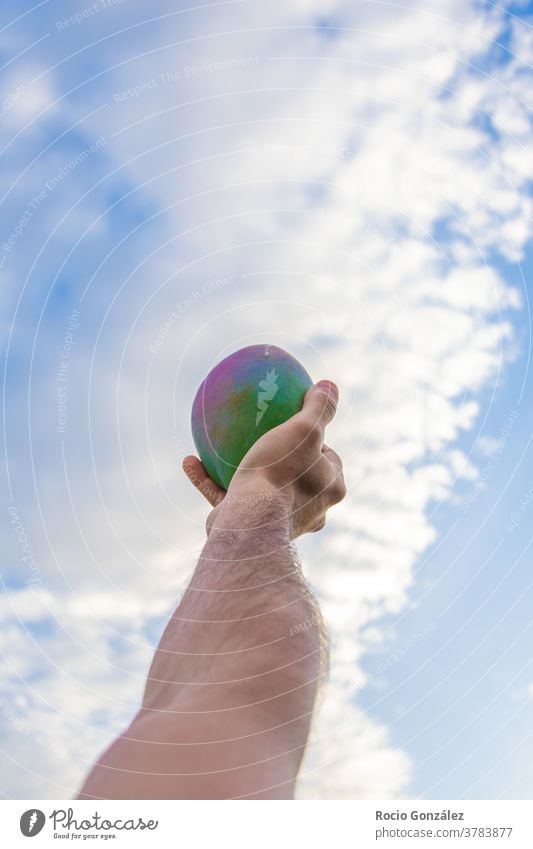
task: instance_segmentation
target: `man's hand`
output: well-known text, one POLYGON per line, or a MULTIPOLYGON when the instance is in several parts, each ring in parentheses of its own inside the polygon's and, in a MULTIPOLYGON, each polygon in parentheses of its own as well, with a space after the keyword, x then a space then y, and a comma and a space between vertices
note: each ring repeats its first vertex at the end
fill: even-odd
POLYGON ((188 475, 214 506, 208 520, 208 538, 190 583, 163 634, 152 663, 141 708, 126 731, 102 755, 84 784, 80 798, 170 799, 291 798, 308 737, 317 688, 327 669, 323 661, 327 651, 320 611, 303 576, 291 542, 296 536, 323 527, 327 508, 341 500, 345 490, 339 457, 323 443, 324 429, 335 413, 337 394, 334 385, 323 382, 309 389, 301 412, 260 439, 247 454, 233 478, 227 493, 211 482, 199 460, 190 456, 184 464, 188 475))
POLYGON ((213 482, 197 457, 187 456, 183 462, 183 468, 192 483, 199 489, 214 508, 207 521, 208 533, 215 522, 219 526, 228 503, 241 501, 247 497, 280 497, 286 502, 290 517, 290 537, 293 539, 305 533, 323 529, 327 510, 344 498, 346 491, 340 457, 324 443, 324 431, 335 415, 338 398, 337 386, 329 381, 321 381, 307 391, 302 410, 286 422, 263 435, 252 447, 243 459, 232 480, 227 493, 213 482))

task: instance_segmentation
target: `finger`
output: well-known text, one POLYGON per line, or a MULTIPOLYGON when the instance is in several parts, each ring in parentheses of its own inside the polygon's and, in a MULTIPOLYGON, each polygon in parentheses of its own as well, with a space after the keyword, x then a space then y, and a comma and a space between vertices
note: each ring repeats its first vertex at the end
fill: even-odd
POLYGON ((343 464, 341 459, 337 452, 328 445, 324 444, 322 448, 322 452, 327 458, 331 464, 335 472, 342 475, 343 469, 343 464))
POLYGON ((225 497, 225 491, 214 482, 209 476, 203 465, 199 459, 192 454, 184 458, 182 465, 184 471, 191 482, 204 496, 212 506, 216 506, 225 497))
POLYGON ((328 487, 328 494, 334 504, 343 500, 347 494, 346 485, 344 480, 342 460, 336 452, 330 447, 325 445, 322 452, 329 463, 332 475, 332 479, 328 487))
POLYGON ((320 426, 322 430, 333 420, 337 409, 339 393, 337 386, 332 381, 323 380, 311 387, 306 394, 302 410, 302 414, 311 424, 320 426))

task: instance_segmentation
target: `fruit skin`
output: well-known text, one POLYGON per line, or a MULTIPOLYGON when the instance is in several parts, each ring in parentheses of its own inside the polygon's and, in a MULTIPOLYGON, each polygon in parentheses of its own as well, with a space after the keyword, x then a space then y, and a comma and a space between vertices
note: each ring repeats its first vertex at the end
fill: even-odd
POLYGON ((265 433, 286 421, 301 409, 306 392, 312 384, 311 377, 296 359, 279 347, 261 344, 240 349, 223 360, 211 370, 198 389, 193 403, 191 420, 192 434, 197 451, 208 474, 219 486, 227 489, 237 467, 252 445, 265 433))

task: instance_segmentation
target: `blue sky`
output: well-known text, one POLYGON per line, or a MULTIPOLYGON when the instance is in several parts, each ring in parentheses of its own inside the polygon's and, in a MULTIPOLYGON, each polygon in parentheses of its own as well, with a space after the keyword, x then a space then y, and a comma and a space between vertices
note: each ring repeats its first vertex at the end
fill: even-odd
POLYGON ((400 654, 400 660, 390 664, 390 653, 372 653, 364 662, 370 674, 385 663, 389 681, 386 693, 365 689, 363 704, 388 724, 397 740, 406 740, 414 758, 413 793, 436 798, 530 798, 533 786, 531 763, 531 703, 523 694, 530 693, 533 658, 531 654, 532 540, 528 510, 531 499, 531 481, 533 404, 530 389, 530 351, 531 317, 527 302, 533 265, 532 252, 528 248, 523 262, 514 266, 496 259, 496 267, 524 291, 526 305, 513 322, 519 345, 512 362, 504 368, 501 380, 482 395, 482 422, 459 441, 467 455, 473 457, 485 479, 483 489, 478 492, 469 484, 461 488, 467 500, 458 495, 455 503, 432 504, 431 518, 439 536, 416 566, 417 580, 409 609, 383 623, 391 630, 390 652, 400 654), (479 442, 487 432, 504 443, 479 452, 479 442))
POLYGON ((91 761, 133 714, 154 645, 200 550, 205 509, 179 474, 179 458, 192 448, 188 420, 194 390, 212 363, 251 341, 272 341, 294 352, 316 378, 332 376, 341 386, 342 404, 330 440, 345 458, 350 498, 333 513, 325 534, 302 542, 302 556, 332 629, 331 682, 316 721, 301 780, 302 797, 531 798, 533 666, 531 658, 531 427, 529 282, 533 271, 530 96, 533 49, 531 5, 500 6, 445 0, 403 8, 377 3, 298 0, 272 12, 249 0, 187 8, 156 0, 148 13, 128 1, 22 4, 4 1, 0 17, 2 201, 0 328, 4 358, 5 438, 9 465, 4 500, 1 697, 4 796, 18 798, 71 797, 91 761))

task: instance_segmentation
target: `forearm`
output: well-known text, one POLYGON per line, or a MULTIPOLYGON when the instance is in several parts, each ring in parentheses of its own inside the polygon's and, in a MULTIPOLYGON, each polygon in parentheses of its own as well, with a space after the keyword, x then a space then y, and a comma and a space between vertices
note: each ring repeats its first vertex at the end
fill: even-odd
POLYGON ((128 730, 104 756, 83 789, 87 795, 108 797, 117 793, 136 798, 141 788, 143 797, 166 798, 244 796, 290 796, 306 742, 318 682, 324 670, 324 644, 319 613, 302 576, 300 566, 289 541, 289 508, 284 500, 271 492, 260 494, 254 492, 250 500, 228 497, 219 510, 190 584, 163 635, 152 664, 141 710, 128 730))
MULTIPOLYGON (((267 700, 279 692, 289 697, 290 685, 311 679, 309 674, 319 661, 319 631, 305 635, 302 641, 290 639, 292 627, 312 615, 314 603, 303 577, 297 557, 289 542, 287 509, 279 499, 263 500, 255 494, 257 500, 247 503, 229 502, 217 517, 190 584, 162 638, 151 667, 144 703, 145 709, 157 709, 193 698, 221 708, 235 708, 252 700, 268 710, 267 700)), ((296 692, 294 700, 302 697, 296 692)))

